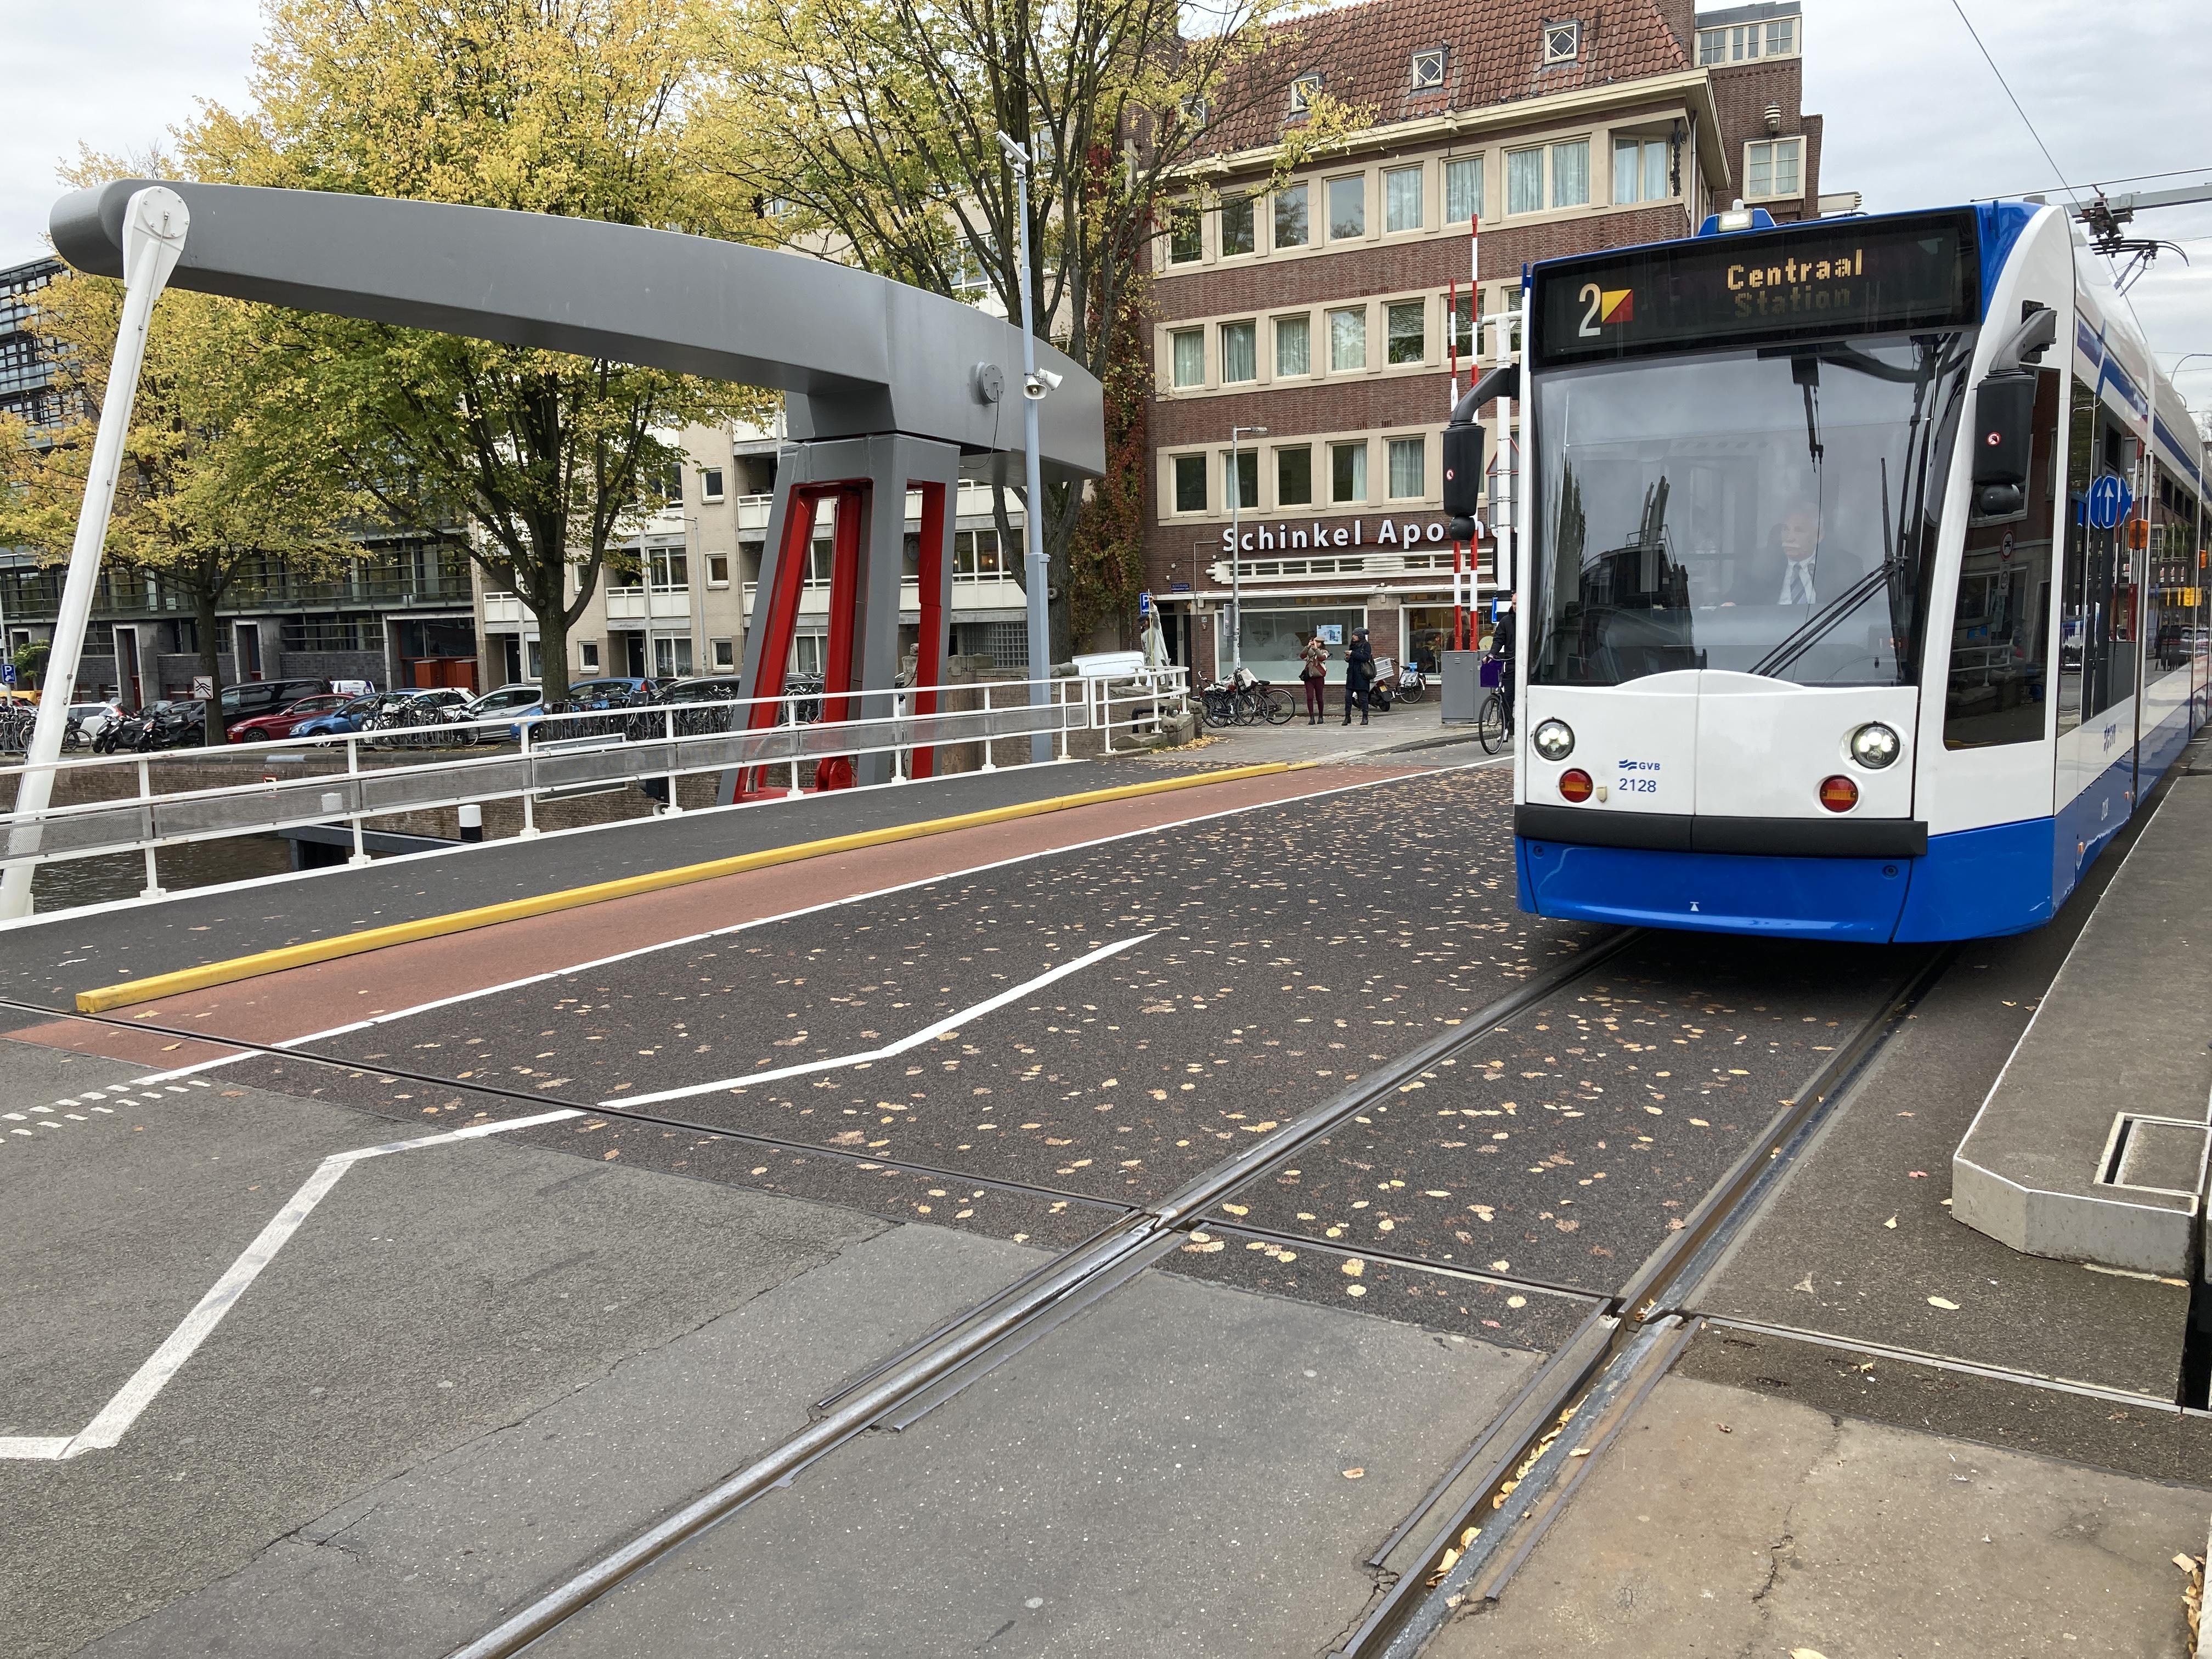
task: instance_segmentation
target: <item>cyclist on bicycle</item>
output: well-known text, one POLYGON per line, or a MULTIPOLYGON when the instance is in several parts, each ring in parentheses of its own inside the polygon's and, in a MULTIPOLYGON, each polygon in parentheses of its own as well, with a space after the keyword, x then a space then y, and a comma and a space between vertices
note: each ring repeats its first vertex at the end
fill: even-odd
POLYGON ((1490 649, 1500 669, 1498 690, 1508 732, 1511 731, 1514 708, 1514 659, 1516 641, 1516 617, 1511 600, 1499 601, 1490 649))

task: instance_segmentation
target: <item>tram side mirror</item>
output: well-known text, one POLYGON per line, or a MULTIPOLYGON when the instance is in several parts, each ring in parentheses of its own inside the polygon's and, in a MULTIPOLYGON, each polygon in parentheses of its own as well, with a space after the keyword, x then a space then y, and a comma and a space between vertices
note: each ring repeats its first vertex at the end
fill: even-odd
POLYGON ((2037 392, 2037 375, 2024 372, 1992 374, 1984 380, 1977 389, 1972 477, 1977 510, 1986 517, 2019 512, 2024 505, 2024 486, 2027 483, 2033 445, 2033 420, 2037 392))
POLYGON ((1479 423, 1455 422, 1445 426, 1443 434, 1443 509, 1446 515, 1456 520, 1471 520, 1479 514, 1480 486, 1484 472, 1484 429, 1479 423))

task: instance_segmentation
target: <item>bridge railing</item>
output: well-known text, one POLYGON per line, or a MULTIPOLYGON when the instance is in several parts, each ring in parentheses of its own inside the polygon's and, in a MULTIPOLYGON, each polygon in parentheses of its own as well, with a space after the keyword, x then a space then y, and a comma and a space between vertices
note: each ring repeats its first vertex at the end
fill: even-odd
MULTIPOLYGON (((1188 698, 1184 672, 1170 668, 1119 684, 1061 678, 1039 683, 993 680, 939 688, 939 698, 978 699, 978 707, 915 714, 912 690, 866 695, 878 708, 888 694, 892 714, 829 722, 807 717, 820 711, 821 693, 401 726, 358 733, 210 748, 65 757, 54 764, 56 803, 37 817, 0 817, 0 866, 143 852, 149 893, 161 891, 156 852, 164 846, 316 824, 349 823, 357 861, 365 861, 364 827, 374 819, 520 798, 524 836, 535 836, 539 800, 663 781, 666 811, 680 811, 675 781, 687 776, 743 770, 757 793, 801 793, 807 768, 834 758, 890 753, 896 779, 909 776, 912 750, 978 744, 981 770, 1028 758, 1029 743, 1006 752, 1006 743, 1045 733, 1066 759, 1074 733, 1095 730, 1107 752, 1157 730, 1188 698), (210 768, 254 769, 253 781, 205 786, 210 768), (195 787, 156 787, 157 774, 181 772, 195 787), (1043 684, 1048 700, 1030 703, 1030 684, 1043 684)), ((0 767, 0 789, 11 799, 28 766, 0 767)))

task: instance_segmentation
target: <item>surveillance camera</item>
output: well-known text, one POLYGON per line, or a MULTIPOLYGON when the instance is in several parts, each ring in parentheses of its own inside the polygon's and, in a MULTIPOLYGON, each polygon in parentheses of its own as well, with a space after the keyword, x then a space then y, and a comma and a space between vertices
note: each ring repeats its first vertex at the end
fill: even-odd
POLYGON ((1041 400, 1061 384, 1064 377, 1052 371, 1039 369, 1025 377, 1024 396, 1032 400, 1041 400))

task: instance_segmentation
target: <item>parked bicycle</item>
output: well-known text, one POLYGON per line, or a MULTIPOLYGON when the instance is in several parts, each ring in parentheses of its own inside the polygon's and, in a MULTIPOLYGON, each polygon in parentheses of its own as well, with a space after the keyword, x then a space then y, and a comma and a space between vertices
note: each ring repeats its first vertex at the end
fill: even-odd
POLYGON ((1289 692, 1255 676, 1249 669, 1238 669, 1228 678, 1193 689, 1206 723, 1212 726, 1285 724, 1292 717, 1293 711, 1289 692))

